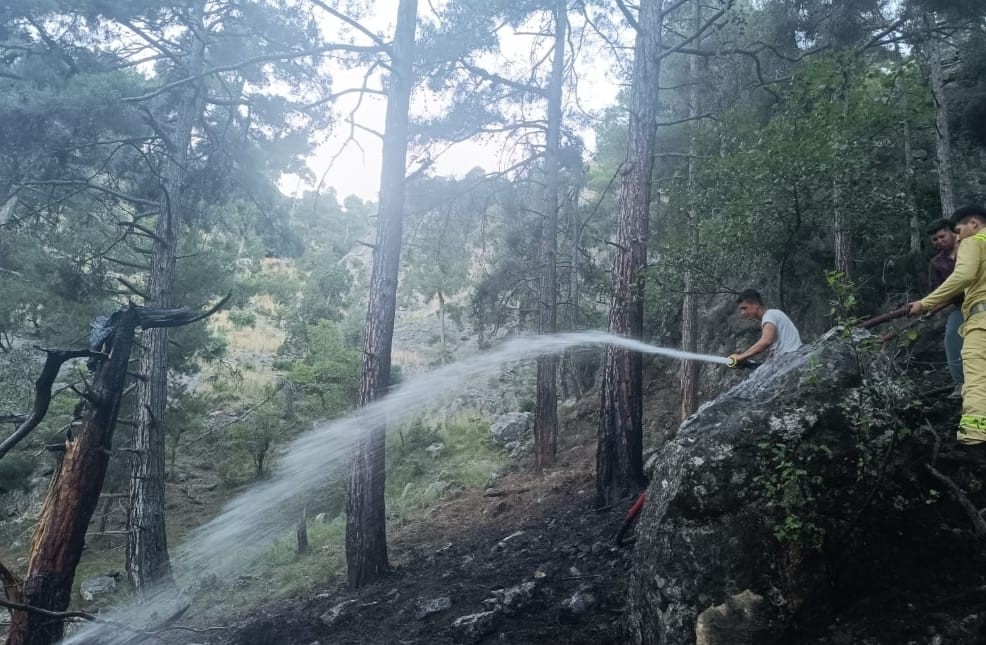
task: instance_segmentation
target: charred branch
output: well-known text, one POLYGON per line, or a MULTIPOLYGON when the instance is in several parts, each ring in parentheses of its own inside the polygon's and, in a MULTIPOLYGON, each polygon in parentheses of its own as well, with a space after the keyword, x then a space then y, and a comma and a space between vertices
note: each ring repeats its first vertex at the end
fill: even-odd
POLYGON ((932 476, 946 486, 952 496, 965 512, 971 522, 975 535, 980 538, 986 537, 986 521, 983 517, 980 510, 976 508, 965 492, 950 478, 939 471, 930 464, 925 464, 926 468, 932 476))
POLYGON ((64 362, 77 358, 103 356, 97 353, 87 350, 41 350, 46 352, 47 356, 41 374, 35 382, 35 400, 33 408, 30 414, 10 436, 0 444, 0 460, 4 456, 37 427, 46 415, 52 398, 52 387, 64 362))
POLYGON ((220 310, 229 300, 233 294, 229 293, 213 306, 206 310, 184 308, 162 309, 150 309, 142 307, 136 307, 139 326, 146 329, 184 326, 205 319, 220 310))

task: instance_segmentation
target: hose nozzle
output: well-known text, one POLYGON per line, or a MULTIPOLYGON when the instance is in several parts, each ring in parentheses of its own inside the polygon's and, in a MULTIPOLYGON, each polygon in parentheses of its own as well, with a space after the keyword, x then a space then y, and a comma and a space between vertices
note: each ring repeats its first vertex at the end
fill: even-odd
POLYGON ((740 369, 755 369, 761 366, 761 362, 747 359, 738 360, 731 356, 727 358, 727 365, 729 368, 740 369))

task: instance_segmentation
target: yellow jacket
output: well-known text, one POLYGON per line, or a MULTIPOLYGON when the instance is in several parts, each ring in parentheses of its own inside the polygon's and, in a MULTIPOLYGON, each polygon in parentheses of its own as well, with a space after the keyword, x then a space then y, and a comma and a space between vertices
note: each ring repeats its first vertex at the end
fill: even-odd
POLYGON ((946 303, 964 292, 965 296, 962 308, 964 318, 968 319, 970 309, 975 305, 986 301, 986 230, 960 241, 954 270, 940 286, 920 301, 926 311, 942 303, 946 303))

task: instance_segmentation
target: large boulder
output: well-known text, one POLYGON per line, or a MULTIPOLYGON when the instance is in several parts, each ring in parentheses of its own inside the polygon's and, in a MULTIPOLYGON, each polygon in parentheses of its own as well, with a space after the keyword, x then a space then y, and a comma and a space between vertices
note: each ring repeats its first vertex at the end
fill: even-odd
POLYGON ((778 358, 709 404, 683 423, 676 437, 649 462, 650 487, 637 532, 626 625, 631 641, 642 644, 753 643, 764 645, 789 643, 791 625, 804 607, 824 613, 832 559, 824 555, 846 538, 881 474, 872 456, 887 453, 886 447, 895 441, 893 415, 895 391, 888 383, 879 382, 881 359, 838 339, 778 358))

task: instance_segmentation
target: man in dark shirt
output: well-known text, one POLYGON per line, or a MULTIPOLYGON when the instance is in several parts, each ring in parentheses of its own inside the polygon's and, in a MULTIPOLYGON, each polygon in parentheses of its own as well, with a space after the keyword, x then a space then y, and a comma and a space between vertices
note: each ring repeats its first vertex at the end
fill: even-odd
MULTIPOLYGON (((929 287, 932 292, 954 271, 958 242, 950 221, 945 218, 931 224, 927 229, 932 245, 938 252, 929 263, 929 287)), ((963 320, 961 309, 963 298, 960 296, 951 302, 955 306, 949 309, 946 323, 945 348, 949 371, 955 387, 949 398, 961 398, 963 379, 961 352, 963 342, 959 330, 963 320)))

